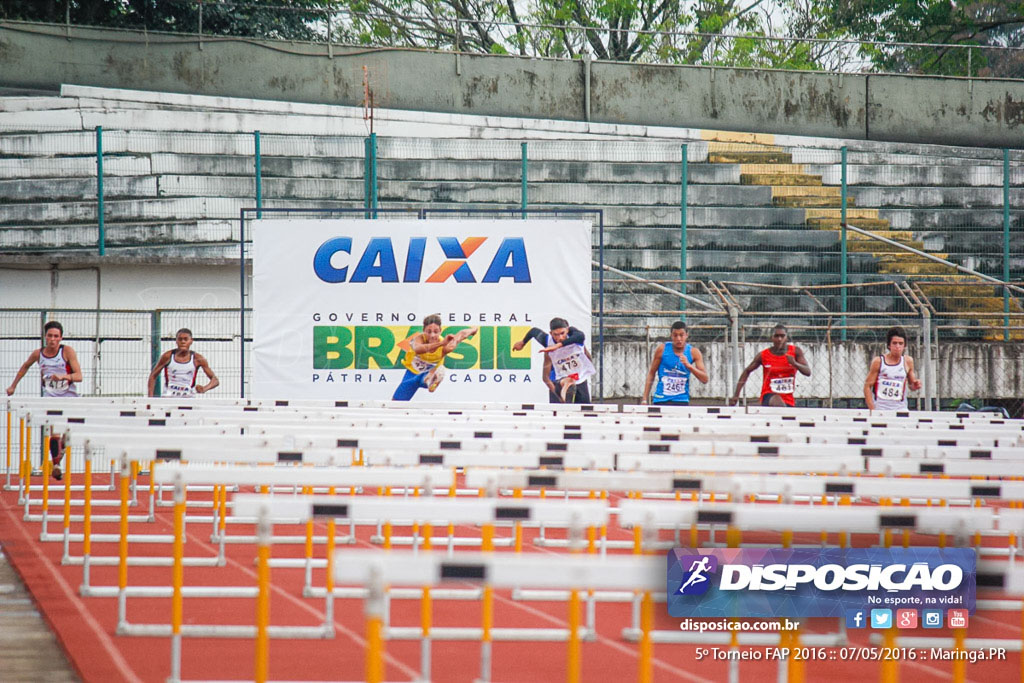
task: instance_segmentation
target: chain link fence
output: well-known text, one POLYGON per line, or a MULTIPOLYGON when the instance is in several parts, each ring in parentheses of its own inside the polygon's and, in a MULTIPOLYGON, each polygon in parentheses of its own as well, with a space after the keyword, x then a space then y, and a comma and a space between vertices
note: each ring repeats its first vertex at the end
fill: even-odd
MULTIPOLYGON (((1024 417, 1024 401, 1019 390, 1024 384, 1024 344, 983 339, 986 329, 976 321, 906 315, 857 320, 854 315, 844 328, 835 314, 804 314, 791 320, 782 309, 771 315, 734 311, 731 317, 728 312, 652 312, 641 323, 614 310, 606 311, 603 346, 599 343, 597 316, 591 341, 597 366, 603 357, 603 373, 594 383, 606 401, 633 402, 640 398, 656 345, 668 341, 670 324, 684 317, 690 329, 690 342, 702 351, 710 378, 707 384, 693 382, 691 390, 694 404, 723 404, 732 394, 741 370, 763 349, 771 345, 771 332, 780 321, 787 325, 791 341, 802 349, 812 370, 811 377, 797 377, 797 405, 845 408, 864 407, 863 388, 871 359, 885 352, 885 334, 890 326, 902 326, 908 335, 907 354, 914 358, 917 372, 924 384, 921 391, 910 394, 911 409, 954 409, 963 405, 1004 408, 1012 417, 1024 417)), ((192 330, 195 341, 192 349, 205 356, 222 384, 212 395, 237 396, 242 378, 240 318, 238 309, 179 309, 152 311, 0 309, 0 365, 9 375, 5 387, 32 350, 41 347, 41 327, 47 320, 58 319, 65 328, 64 342, 77 350, 83 373, 79 394, 101 396, 144 396, 149 371, 161 353, 173 347, 175 333, 184 326, 192 330)), ((757 402, 761 379, 759 370, 754 371, 740 395, 747 402, 757 402)), ((19 385, 15 395, 30 396, 42 393, 32 368, 19 385)), ((1010 316, 1013 335, 1024 335, 1024 315, 1010 316)), ((252 338, 246 338, 245 382, 250 382, 251 366, 248 356, 252 338)), ((251 311, 245 310, 245 328, 251 331, 251 311)))
MULTIPOLYGON (((2 382, 8 387, 16 372, 32 351, 42 346, 42 326, 49 320, 60 321, 64 329, 64 343, 75 350, 82 368, 83 380, 78 386, 78 394, 90 396, 145 396, 149 372, 162 352, 174 348, 175 333, 182 328, 191 329, 194 337, 193 350, 205 357, 220 380, 222 395, 237 395, 240 379, 240 318, 238 309, 179 309, 150 311, 61 309, 39 310, 0 308, 0 365, 8 377, 2 382)), ((18 385, 15 396, 42 395, 37 366, 33 367, 18 385)), ((245 311, 248 327, 251 312, 245 311)))

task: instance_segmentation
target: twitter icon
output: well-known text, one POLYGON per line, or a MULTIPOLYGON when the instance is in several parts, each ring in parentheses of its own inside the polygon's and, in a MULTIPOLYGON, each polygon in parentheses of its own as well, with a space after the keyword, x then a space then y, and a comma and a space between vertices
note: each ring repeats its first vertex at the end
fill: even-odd
POLYGON ((889 609, 871 609, 871 624, 872 628, 881 629, 890 628, 892 625, 892 611, 889 609))

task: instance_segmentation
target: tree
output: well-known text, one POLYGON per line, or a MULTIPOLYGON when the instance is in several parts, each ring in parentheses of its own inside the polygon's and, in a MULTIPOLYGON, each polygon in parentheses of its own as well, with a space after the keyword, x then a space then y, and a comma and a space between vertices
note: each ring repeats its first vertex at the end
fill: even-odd
POLYGON ((902 45, 875 45, 864 48, 864 53, 877 68, 884 71, 968 75, 969 61, 971 74, 1008 75, 1015 70, 1019 73, 1021 58, 1018 53, 983 48, 1020 46, 1024 21, 1024 2, 989 1, 955 4, 947 0, 839 0, 826 20, 834 30, 847 33, 855 38, 894 43, 942 43, 950 46, 944 47, 902 45))
POLYGON ((260 3, 243 0, 236 2, 216 0, 44 0, 3 0, 3 16, 9 19, 63 23, 67 14, 74 25, 143 29, 157 31, 196 33, 200 26, 200 10, 202 14, 202 33, 207 34, 298 40, 323 39, 321 27, 325 22, 327 9, 335 4, 329 0, 275 0, 271 3, 260 3))

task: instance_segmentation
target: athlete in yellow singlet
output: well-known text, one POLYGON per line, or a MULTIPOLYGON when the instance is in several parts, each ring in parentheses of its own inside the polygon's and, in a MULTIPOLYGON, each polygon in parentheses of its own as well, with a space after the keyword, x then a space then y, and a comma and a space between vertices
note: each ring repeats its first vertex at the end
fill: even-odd
POLYGON ((441 337, 441 317, 437 314, 426 316, 423 322, 423 331, 413 335, 399 345, 405 352, 402 363, 406 371, 393 396, 393 400, 409 401, 420 387, 427 387, 433 393, 444 378, 443 358, 457 347, 459 343, 476 334, 478 328, 474 327, 441 337))

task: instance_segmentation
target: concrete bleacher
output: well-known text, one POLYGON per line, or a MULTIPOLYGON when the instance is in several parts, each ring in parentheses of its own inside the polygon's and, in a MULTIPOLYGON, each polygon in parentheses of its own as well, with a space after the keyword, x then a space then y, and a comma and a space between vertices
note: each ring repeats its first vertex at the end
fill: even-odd
MULTIPOLYGON (((692 278, 790 285, 836 284, 840 267, 840 146, 848 145, 849 223, 975 269, 999 274, 1002 266, 1002 153, 998 150, 722 133, 702 130, 378 111, 373 124, 378 137, 379 206, 399 213, 424 208, 519 208, 521 197, 520 142, 528 142, 528 203, 535 209, 598 207, 604 211, 606 264, 654 279, 679 278, 681 144, 688 144, 688 275, 692 278)), ((362 208, 364 199, 363 142, 370 125, 356 108, 65 86, 59 96, 0 98, 0 253, 20 258, 56 250, 69 257, 96 248, 96 126, 103 126, 106 241, 108 249, 131 248, 129 259, 232 265, 237 257, 239 209, 255 206, 254 131, 260 130, 263 206, 269 208, 362 208)), ((965 286, 950 268, 851 233, 848 268, 850 283, 892 280, 907 275, 927 275, 943 281, 924 289, 940 310, 1002 312, 1001 291, 965 286)), ((1024 221, 1024 153, 1011 154, 1012 278, 1024 272, 1021 226, 1024 221)), ((604 308, 616 310, 671 310, 679 306, 669 295, 636 291, 609 282, 604 308)), ((850 311, 890 312, 899 301, 851 291, 850 311)), ((739 297, 742 304, 758 309, 757 299, 739 297)), ((830 306, 838 294, 821 295, 830 306)))

